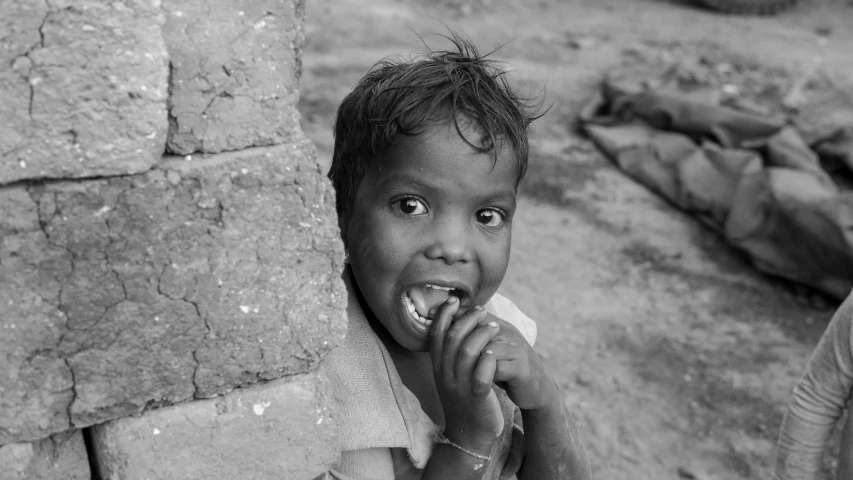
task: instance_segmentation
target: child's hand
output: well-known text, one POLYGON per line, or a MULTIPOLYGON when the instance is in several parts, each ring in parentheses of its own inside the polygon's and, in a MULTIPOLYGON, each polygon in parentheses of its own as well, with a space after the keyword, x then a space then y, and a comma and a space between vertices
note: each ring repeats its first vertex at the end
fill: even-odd
POLYGON ((493 355, 484 353, 485 346, 496 337, 500 329, 499 324, 487 320, 487 313, 481 309, 473 309, 463 313, 454 320, 459 308, 458 298, 450 297, 445 303, 438 307, 430 333, 430 348, 437 390, 443 407, 445 420, 445 436, 452 442, 479 453, 487 454, 502 429, 500 406, 492 388, 496 364, 493 355))
POLYGON ((511 324, 489 314, 488 321, 498 323, 500 329, 484 350, 492 352, 486 358, 492 359, 496 362, 494 380, 498 385, 505 390, 509 398, 522 410, 535 410, 541 408, 548 407, 550 402, 560 393, 556 391, 556 384, 547 372, 534 350, 517 329, 511 324))

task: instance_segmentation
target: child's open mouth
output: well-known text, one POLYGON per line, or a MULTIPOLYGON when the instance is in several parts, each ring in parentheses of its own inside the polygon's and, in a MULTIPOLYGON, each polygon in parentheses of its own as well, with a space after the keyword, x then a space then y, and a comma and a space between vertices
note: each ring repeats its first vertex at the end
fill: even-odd
POLYGON ((421 287, 413 287, 408 289, 403 296, 406 308, 412 318, 425 325, 429 326, 432 322, 431 313, 447 300, 452 294, 458 298, 462 295, 459 290, 449 287, 431 284, 426 284, 421 287))

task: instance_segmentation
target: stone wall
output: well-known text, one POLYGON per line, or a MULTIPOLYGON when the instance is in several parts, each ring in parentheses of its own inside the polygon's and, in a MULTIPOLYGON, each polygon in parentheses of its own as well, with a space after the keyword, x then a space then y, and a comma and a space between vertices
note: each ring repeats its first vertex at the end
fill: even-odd
POLYGON ((313 478, 335 457, 334 433, 319 367, 323 356, 341 342, 345 327, 345 291, 339 277, 342 255, 334 213, 334 193, 316 163, 314 147, 300 132, 296 110, 304 13, 302 0, 39 0, 0 3, 0 63, 12 67, 0 70, 0 301, 4 313, 0 318, 0 479, 313 478))

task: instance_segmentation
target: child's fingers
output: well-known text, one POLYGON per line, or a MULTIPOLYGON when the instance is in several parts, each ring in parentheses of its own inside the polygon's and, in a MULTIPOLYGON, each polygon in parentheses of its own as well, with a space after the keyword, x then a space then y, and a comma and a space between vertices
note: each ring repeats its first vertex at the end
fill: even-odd
POLYGON ((458 310, 459 306, 458 297, 450 296, 443 304, 438 307, 436 315, 433 318, 433 323, 430 329, 430 352, 433 363, 434 371, 436 374, 442 370, 442 360, 444 356, 444 348, 446 333, 452 322, 453 316, 458 310))
POLYGON ((523 348, 519 348, 518 344, 514 342, 501 338, 499 333, 497 336, 490 341, 486 347, 492 351, 498 361, 505 360, 515 360, 523 356, 524 352, 523 348))
POLYGON ((518 345, 501 340, 493 340, 486 345, 485 349, 491 351, 496 363, 494 378, 494 382, 506 382, 515 380, 526 377, 529 370, 526 365, 524 352, 519 349, 518 345))
POLYGON ((530 376, 530 370, 528 365, 523 362, 516 360, 496 360, 496 367, 494 377, 494 382, 515 382, 520 381, 525 382, 530 376))
POLYGON ((468 336, 478 325, 485 316, 486 312, 479 309, 473 309, 464 314, 451 325, 446 334, 443 349, 442 361, 444 365, 444 369, 445 381, 451 382, 456 379, 455 371, 456 359, 462 343, 468 336))
POLYGON ((456 378, 461 382, 470 382, 474 369, 478 362, 485 347, 495 336, 499 331, 499 325, 495 322, 485 322, 481 320, 475 327, 471 333, 463 340, 459 348, 454 366, 456 378))
POLYGON ((471 388, 473 396, 483 396, 489 393, 493 385, 496 369, 496 360, 494 355, 491 350, 487 349, 482 352, 472 375, 471 388))

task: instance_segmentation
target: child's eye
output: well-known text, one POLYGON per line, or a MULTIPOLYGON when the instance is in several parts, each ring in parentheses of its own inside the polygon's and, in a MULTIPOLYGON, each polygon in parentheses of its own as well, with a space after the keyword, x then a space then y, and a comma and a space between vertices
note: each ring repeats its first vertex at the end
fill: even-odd
POLYGON ((405 197, 395 201, 394 204, 397 209, 402 213, 406 215, 412 215, 410 216, 421 215, 427 213, 427 208, 421 200, 415 197, 405 197))
POLYGON ((492 209, 484 209, 477 212, 476 215, 477 221, 485 226, 490 227, 498 227, 502 226, 505 220, 503 213, 498 210, 492 209))

